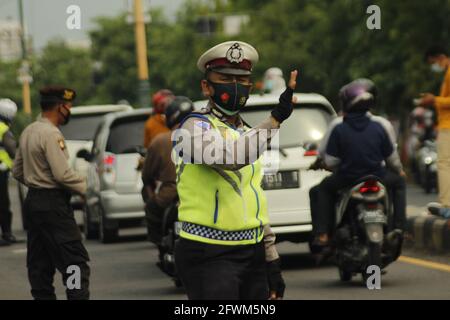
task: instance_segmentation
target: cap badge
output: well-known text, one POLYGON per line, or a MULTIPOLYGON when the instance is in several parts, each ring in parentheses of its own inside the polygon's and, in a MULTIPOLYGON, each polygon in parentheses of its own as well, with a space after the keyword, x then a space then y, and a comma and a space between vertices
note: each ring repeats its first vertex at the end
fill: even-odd
POLYGON ((239 63, 243 61, 244 59, 244 53, 239 43, 235 43, 229 48, 226 54, 226 56, 227 60, 231 63, 239 63))
POLYGON ((64 89, 64 94, 63 98, 66 100, 71 100, 73 96, 73 91, 65 90, 64 89))

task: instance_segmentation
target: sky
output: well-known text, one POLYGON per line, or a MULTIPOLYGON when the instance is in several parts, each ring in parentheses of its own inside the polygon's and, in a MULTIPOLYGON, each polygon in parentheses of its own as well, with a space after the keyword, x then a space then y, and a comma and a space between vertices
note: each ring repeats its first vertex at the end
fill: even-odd
MULTIPOLYGON (((25 24, 28 34, 32 36, 33 42, 33 47, 38 50, 44 46, 50 40, 56 37, 62 38, 74 42, 82 42, 88 39, 88 31, 95 26, 92 19, 98 16, 114 16, 126 10, 128 0, 23 0, 25 24), (65 10, 71 5, 78 5, 81 10, 81 30, 69 30, 66 26, 66 21, 70 15, 65 10)), ((180 6, 184 0, 142 0, 147 8, 159 7, 163 9, 168 19, 174 19, 176 13, 180 6)), ((11 18, 18 21, 18 0, 0 0, 0 20, 11 18)))

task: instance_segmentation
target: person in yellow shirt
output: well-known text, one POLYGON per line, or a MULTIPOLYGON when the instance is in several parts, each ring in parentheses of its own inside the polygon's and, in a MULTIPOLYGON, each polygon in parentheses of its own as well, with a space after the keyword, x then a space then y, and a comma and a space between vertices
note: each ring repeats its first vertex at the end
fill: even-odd
POLYGON ((173 99, 174 95, 171 91, 166 89, 163 89, 158 91, 153 95, 152 100, 153 112, 152 116, 150 116, 145 125, 144 142, 144 147, 148 148, 151 142, 157 135, 161 133, 168 132, 169 130, 166 125, 165 120, 164 113, 165 109, 168 105, 173 99))
MULTIPOLYGON (((430 66, 432 71, 445 74, 444 80, 442 84, 439 97, 429 93, 422 94, 419 105, 427 107, 435 106, 438 117, 438 137, 437 142, 438 162, 439 197, 441 205, 433 210, 445 218, 450 218, 450 58, 445 48, 438 46, 432 46, 427 51, 425 55, 425 59, 430 66)), ((432 212, 433 205, 430 205, 430 212, 432 212)))

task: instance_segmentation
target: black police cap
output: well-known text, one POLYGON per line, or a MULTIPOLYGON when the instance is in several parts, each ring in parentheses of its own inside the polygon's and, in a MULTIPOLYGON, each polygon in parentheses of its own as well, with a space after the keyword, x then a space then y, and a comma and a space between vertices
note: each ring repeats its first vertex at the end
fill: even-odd
POLYGON ((50 103, 67 102, 71 102, 76 99, 76 94, 75 90, 69 88, 57 86, 47 86, 49 87, 45 87, 40 90, 41 102, 50 103))

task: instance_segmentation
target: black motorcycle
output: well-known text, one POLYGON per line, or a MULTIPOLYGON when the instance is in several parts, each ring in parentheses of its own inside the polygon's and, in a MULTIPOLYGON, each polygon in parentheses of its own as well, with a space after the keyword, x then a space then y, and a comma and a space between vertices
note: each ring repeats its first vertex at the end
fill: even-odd
POLYGON ((436 142, 433 140, 425 140, 421 149, 417 150, 416 157, 416 168, 418 177, 418 181, 424 189, 427 194, 431 193, 433 190, 438 188, 437 171, 437 157, 436 142))
POLYGON ((354 275, 361 273, 365 284, 367 279, 372 274, 367 271, 368 266, 377 266, 382 270, 397 259, 401 253, 402 239, 402 233, 398 230, 393 230, 389 227, 392 223, 393 217, 392 207, 388 190, 377 176, 367 176, 358 181, 350 187, 341 191, 339 200, 336 208, 335 231, 332 237, 335 248, 335 255, 341 281, 350 281, 354 275))
POLYGON ((162 223, 162 238, 160 244, 160 265, 163 272, 172 277, 176 287, 181 287, 182 285, 181 281, 177 275, 175 264, 174 252, 175 250, 175 242, 179 237, 179 233, 181 229, 181 224, 178 220, 178 203, 175 203, 167 208, 164 212, 162 223))

